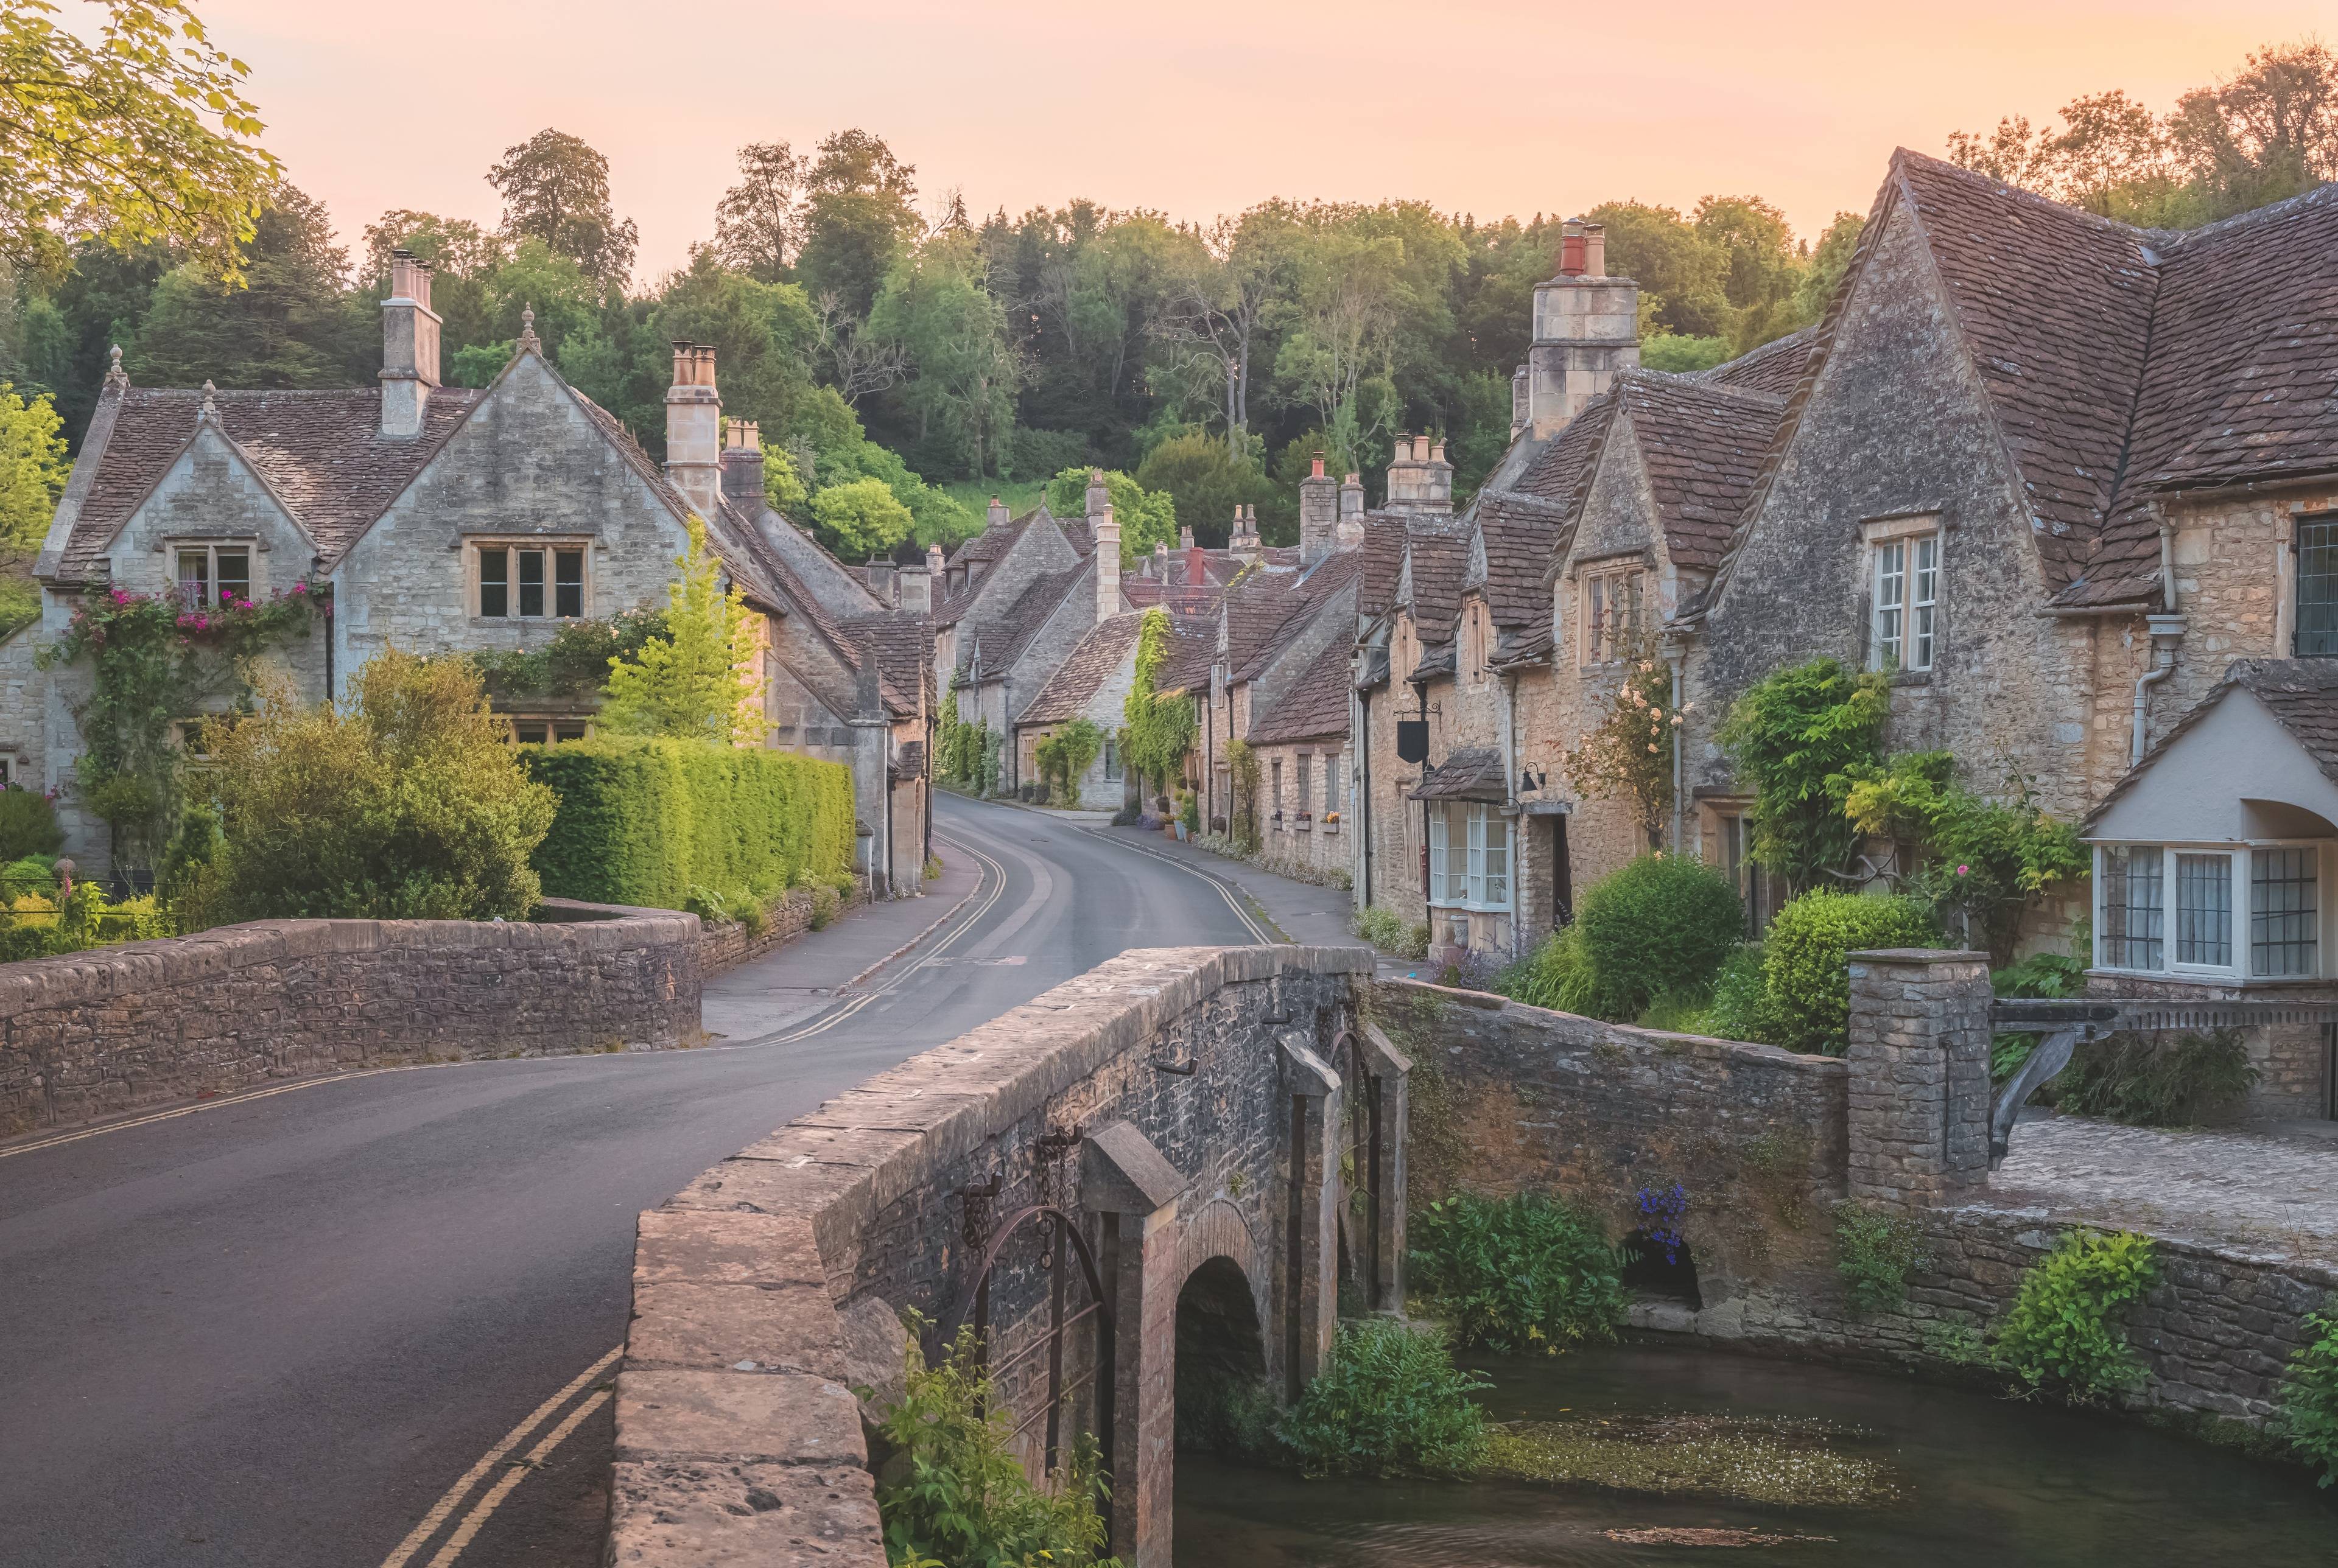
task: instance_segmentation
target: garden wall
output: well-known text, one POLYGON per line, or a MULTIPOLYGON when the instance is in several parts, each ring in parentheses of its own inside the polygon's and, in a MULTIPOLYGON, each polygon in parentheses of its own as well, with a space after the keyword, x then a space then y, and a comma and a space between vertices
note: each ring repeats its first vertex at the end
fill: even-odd
MULTIPOLYGON (((765 906, 766 919, 761 931, 751 933, 743 924, 732 922, 704 926, 700 940, 698 967, 702 982, 762 956, 810 930, 817 890, 807 887, 792 889, 765 906)), ((863 875, 854 877, 852 894, 839 902, 833 918, 840 918, 869 903, 869 878, 863 875)))
MULTIPOLYGON (((1407 981, 1374 985, 1374 1015, 1412 1059, 1410 1166, 1417 1201, 1462 1189, 1492 1196, 1538 1190, 1591 1207, 1620 1235, 1638 1223, 1636 1193, 1681 1184, 1689 1200, 1680 1228, 1695 1269, 1695 1300, 1643 1295, 1632 1323, 1758 1350, 1971 1377, 1981 1332, 2012 1303, 2023 1274, 2074 1228, 2123 1229, 2076 1204, 2049 1208, 1989 1200, 1985 1156, 1988 970, 1978 954, 1853 955, 1850 1056, 1838 1060, 1622 1026, 1407 981), (1852 1309, 1839 1267, 1835 1207, 1850 1196, 1912 1225, 1923 1253, 1900 1308, 1862 1316, 1852 1309)), ((2228 1417, 2261 1426, 2274 1415, 2285 1364, 2304 1341, 2302 1318, 2338 1290, 2338 1268, 2288 1251, 2264 1235, 2221 1237, 2146 1230, 2156 1240, 2160 1279, 2127 1318, 2128 1339, 2149 1370, 2132 1407, 2228 1417)))
POLYGON ((545 923, 337 920, 260 921, 201 933, 0 965, 0 1136, 117 1113, 149 1104, 239 1089, 265 1080, 360 1067, 686 1044, 698 1034, 700 1000, 699 922, 693 915, 554 903, 545 923))

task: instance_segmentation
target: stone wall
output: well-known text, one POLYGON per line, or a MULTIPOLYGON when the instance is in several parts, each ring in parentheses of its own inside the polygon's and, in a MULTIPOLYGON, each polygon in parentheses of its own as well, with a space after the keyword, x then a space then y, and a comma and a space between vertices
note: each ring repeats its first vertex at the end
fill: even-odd
MULTIPOLYGON (((817 901, 815 888, 802 887, 792 889, 765 906, 765 926, 759 932, 750 933, 744 924, 730 922, 702 926, 698 947, 698 972, 702 981, 761 957, 812 929, 811 916, 817 901)), ((851 895, 839 902, 834 917, 840 917, 869 902, 869 883, 865 877, 855 877, 851 895)))
MULTIPOLYGON (((1272 1374, 1311 1371, 1328 1343, 1335 1301, 1342 1117, 1340 1078, 1321 1059, 1353 1020, 1370 956, 1356 949, 1262 947, 1135 951, 868 1082, 704 1173, 640 1223, 631 1333, 619 1387, 609 1562, 621 1564, 883 1563, 873 1481, 852 1386, 899 1390, 906 1308, 937 1319, 965 1301, 987 1247, 997 1243, 987 1294, 992 1363, 1027 1465, 1039 1469, 1046 1357, 1026 1354, 1046 1329, 1049 1282, 1037 1259, 1050 1207, 1066 1214, 1112 1308, 1110 1365, 1098 1340, 1079 1333, 1066 1341, 1063 1442, 1099 1426, 1115 1455, 1115 1547, 1134 1568, 1167 1568, 1176 1308, 1184 1280, 1205 1261, 1230 1258, 1248 1284, 1272 1374), (1294 1102, 1308 1108, 1304 1142, 1292 1142, 1294 1102)), ((1379 1080, 1384 1117, 1400 1130, 1404 1102, 1400 1061, 1359 1045, 1352 1063, 1379 1080)), ((1403 1248, 1400 1204, 1380 1253, 1392 1267, 1403 1248)), ((1074 1273, 1066 1305, 1085 1307, 1088 1287, 1074 1273)))
POLYGON ((231 1091, 272 1078, 406 1063, 685 1045, 699 1030, 698 918, 688 914, 565 905, 552 923, 329 920, 268 921, 0 966, 0 1135, 91 1120, 152 1103, 231 1091))

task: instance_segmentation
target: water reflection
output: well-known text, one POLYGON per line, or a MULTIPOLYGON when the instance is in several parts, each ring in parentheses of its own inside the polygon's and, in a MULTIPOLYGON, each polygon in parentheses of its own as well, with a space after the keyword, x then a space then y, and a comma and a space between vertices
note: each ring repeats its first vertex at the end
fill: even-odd
POLYGON ((1601 1414, 1639 1416, 1702 1412, 1823 1421, 1837 1428, 1836 1446, 1890 1466, 1901 1500, 1881 1508, 1796 1507, 1498 1481, 1456 1484, 1302 1480, 1183 1453, 1177 1469, 1176 1562, 1188 1568, 1568 1568, 1714 1558, 1725 1536, 1704 1545, 1616 1538, 1645 1531, 1755 1532, 1779 1538, 1754 1550, 1763 1568, 1811 1564, 2124 1568, 2245 1563, 2248 1568, 2330 1568, 2338 1563, 2338 1488, 2317 1492, 2310 1479, 2119 1423, 1886 1378, 1719 1354, 1619 1347, 1544 1362, 1480 1361, 1498 1386, 1485 1399, 1496 1418, 1571 1421, 1601 1414))

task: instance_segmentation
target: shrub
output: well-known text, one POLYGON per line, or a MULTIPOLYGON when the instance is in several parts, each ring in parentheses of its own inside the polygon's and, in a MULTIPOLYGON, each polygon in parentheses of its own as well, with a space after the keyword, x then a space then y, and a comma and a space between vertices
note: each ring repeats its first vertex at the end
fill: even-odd
POLYGON ((12 862, 32 855, 53 855, 62 847, 63 836, 53 804, 44 793, 13 784, 0 789, 0 862, 12 862))
POLYGON ((1862 950, 1937 946, 1931 916, 1923 903, 1904 896, 1878 897, 1815 888, 1787 903, 1773 920, 1763 948, 1764 980, 1774 1034, 1769 1042, 1795 1051, 1839 1055, 1846 1049, 1849 1009, 1848 954, 1862 950))
POLYGON ((1752 854, 1764 868, 1800 887, 1824 871, 1845 868, 1858 846, 1859 833, 1845 813, 1835 782, 1854 766, 1881 763, 1883 730, 1890 712, 1889 678, 1880 672, 1855 673, 1826 657, 1774 672, 1741 695, 1716 737, 1728 752, 1737 779, 1756 789, 1752 854))
POLYGON ((2338 1299, 2304 1320, 2312 1338, 2292 1357, 2284 1384, 2283 1429, 2296 1451, 2309 1462, 2323 1467, 2319 1485, 2327 1488, 2338 1480, 2338 1299))
POLYGON ((810 929, 816 931, 820 930, 832 922, 840 909, 841 900, 834 887, 826 884, 821 884, 813 889, 812 905, 808 919, 810 929))
POLYGON ((636 740, 612 738, 522 750, 528 771, 558 797, 558 811, 534 860, 548 894, 590 901, 680 908, 692 887, 734 889, 800 886, 805 877, 827 877, 850 865, 856 829, 850 772, 840 764, 773 750, 661 738, 636 740))
POLYGON ((909 1345, 905 1398, 885 1413, 879 1429, 893 1453, 881 1470, 876 1492, 889 1560, 896 1563, 938 1562, 953 1568, 1021 1568, 1034 1563, 1073 1568, 1097 1563, 1109 1531, 1097 1504, 1102 1492, 1093 1438, 1084 1436, 1071 1446, 1067 1463, 1050 1491, 1033 1485, 1016 1455, 1010 1416, 985 1374, 977 1336, 968 1325, 938 1365, 927 1367, 913 1339, 909 1345))
POLYGON ((224 846, 190 896, 193 916, 211 924, 273 917, 524 918, 538 900, 538 876, 529 863, 555 818, 553 794, 522 771, 503 720, 489 709, 476 666, 460 658, 425 659, 393 649, 378 654, 354 674, 345 706, 301 707, 282 688, 214 742, 224 846))
POLYGON ((1451 1315, 1461 1343, 1515 1354, 1537 1348, 1551 1356, 1577 1345, 1611 1338, 1626 1308, 1619 1258, 1597 1220, 1579 1209, 1529 1192, 1498 1200, 1461 1194, 1428 1206, 1411 1220, 1418 1281, 1451 1315))
POLYGON ((1404 921, 1393 911, 1377 904, 1357 911, 1351 918, 1351 932, 1371 946, 1385 952, 1396 953, 1402 946, 1404 935, 1404 921))
POLYGON ((1035 760, 1042 776, 1041 789, 1061 793, 1064 804, 1076 807, 1079 802, 1081 781, 1103 748, 1104 733, 1092 720, 1083 718, 1066 723, 1036 747, 1035 760))
POLYGON ((2054 1251, 2025 1273, 2015 1300, 1995 1329, 1994 1347, 1999 1362, 2034 1389, 2050 1387, 2080 1403, 2104 1402, 2134 1387, 2144 1377, 2144 1368, 2126 1342, 2122 1323, 2125 1308, 2142 1297, 2157 1278, 2153 1241, 2130 1232, 2107 1234, 2079 1229, 2065 1235, 2054 1251))
POLYGON ((1502 994, 1529 1005, 1582 1014, 1593 1004, 1588 965, 1585 957, 1579 926, 1571 926, 1547 937, 1532 952, 1497 978, 1496 986, 1502 994))
POLYGON ((1908 1274, 1925 1263, 1920 1231, 1913 1223, 1852 1200, 1836 1206, 1838 1271, 1845 1282, 1853 1312, 1861 1316, 1897 1308, 1904 1300, 1908 1274))
POLYGON ((1743 909, 1734 887, 1718 871, 1685 856, 1652 855, 1638 858, 1593 885, 1585 895, 1576 925, 1588 972, 1585 1008, 1572 1008, 1619 1022, 1636 1019, 1662 992, 1706 988, 1744 932, 1743 909))
POLYGON ((1764 949, 1761 944, 1746 943, 1733 950, 1713 983, 1711 1002, 1698 1032, 1724 1039, 1771 1043, 1778 1031, 1776 1019, 1771 1010, 1764 970, 1764 949))
POLYGON ((1360 1474, 1374 1476, 1410 1475, 1459 1476, 1472 1474, 1482 1462, 1486 1442, 1484 1410, 1468 1396, 1491 1386, 1484 1378, 1455 1368, 1443 1337, 1434 1329, 1385 1318, 1341 1323, 1327 1362, 1277 1430, 1308 1475, 1360 1474))
POLYGON ((2144 1034, 2120 1034, 2082 1045, 2053 1084, 2055 1102, 2060 1109, 2137 1125, 2178 1126, 2194 1124, 2244 1098, 2260 1077, 2238 1030, 2182 1034, 2171 1046, 2144 1034))

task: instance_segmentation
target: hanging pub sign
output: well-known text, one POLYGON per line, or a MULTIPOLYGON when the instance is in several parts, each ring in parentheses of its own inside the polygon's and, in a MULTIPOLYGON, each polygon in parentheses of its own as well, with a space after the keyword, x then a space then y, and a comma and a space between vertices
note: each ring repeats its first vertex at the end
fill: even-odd
POLYGON ((1429 725, 1424 720, 1398 720, 1396 740, 1398 756, 1406 763, 1417 764, 1425 761, 1429 751, 1429 725))

